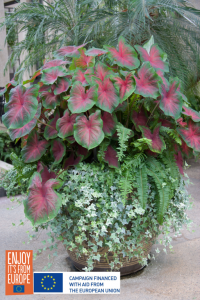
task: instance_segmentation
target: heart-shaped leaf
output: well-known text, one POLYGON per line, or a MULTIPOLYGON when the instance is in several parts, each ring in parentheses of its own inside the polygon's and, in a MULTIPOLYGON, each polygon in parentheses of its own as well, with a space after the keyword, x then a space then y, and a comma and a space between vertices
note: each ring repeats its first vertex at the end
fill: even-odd
POLYGON ((176 163, 178 167, 181 174, 184 175, 183 168, 183 159, 181 153, 181 151, 178 151, 178 152, 175 156, 176 163))
POLYGON ((57 79, 59 77, 63 77, 67 75, 66 69, 65 68, 61 66, 56 66, 58 67, 54 67, 47 69, 43 70, 42 79, 41 77, 41 82, 42 82, 47 85, 53 84, 57 79))
POLYGON ((79 116, 76 118, 76 122, 74 126, 74 135, 76 142, 85 148, 89 150, 96 147, 102 142, 104 138, 104 134, 102 129, 103 125, 103 121, 101 119, 101 113, 98 109, 97 111, 89 116, 88 120, 85 115, 79 116))
POLYGON ((94 57, 85 55, 84 49, 80 49, 79 52, 80 52, 80 56, 79 58, 75 58, 74 61, 76 67, 81 68, 85 68, 92 67, 94 65, 95 61, 94 57))
POLYGON ((136 88, 135 93, 141 95, 145 97, 151 97, 155 99, 159 96, 159 88, 158 83, 159 83, 161 79, 160 78, 156 73, 154 69, 150 66, 149 62, 145 62, 139 70, 138 73, 138 77, 134 76, 136 83, 136 88))
POLYGON ((177 121, 178 125, 182 127, 186 127, 187 126, 187 122, 185 122, 184 123, 183 118, 179 118, 177 121))
POLYGON ((148 139, 152 141, 152 145, 148 147, 150 148, 150 150, 154 152, 161 153, 166 147, 165 143, 163 139, 159 134, 160 126, 160 124, 158 124, 155 128, 153 132, 152 134, 150 130, 150 129, 146 127, 140 126, 139 127, 142 132, 143 137, 148 139))
POLYGON ((191 121, 190 121, 187 129, 183 128, 178 128, 177 130, 185 142, 188 146, 196 151, 200 151, 200 127, 196 124, 191 121))
POLYGON ((98 99, 96 103, 96 107, 97 106, 103 110, 108 112, 111 113, 113 112, 115 108, 119 105, 119 98, 113 84, 112 83, 109 78, 105 78, 103 82, 99 79, 97 79, 98 85, 98 99))
POLYGON ((137 57, 137 54, 134 48, 133 49, 130 45, 126 44, 125 39, 122 37, 120 37, 118 41, 118 51, 114 48, 113 47, 105 46, 105 49, 109 51, 109 56, 111 60, 115 60, 113 61, 118 65, 122 67, 125 67, 131 70, 134 69, 138 68, 140 64, 140 62, 137 57))
POLYGON ((49 86, 43 85, 39 90, 40 93, 43 100, 43 106, 47 109, 54 109, 60 102, 59 96, 55 95, 54 92, 54 91, 56 87, 55 85, 51 86, 49 86))
POLYGON ((25 209, 24 211, 27 218, 31 221, 33 225, 37 225, 42 224, 54 218, 57 214, 62 204, 62 199, 60 195, 54 191, 54 189, 60 187, 62 183, 57 179, 51 179, 47 181, 43 184, 40 174, 37 172, 35 172, 32 178, 31 183, 29 188, 29 192, 28 196, 26 200, 24 200, 24 205, 25 209))
POLYGON ((63 165, 63 169, 65 170, 70 166, 74 166, 76 165, 81 161, 82 157, 83 156, 79 156, 76 158, 74 158, 74 154, 72 152, 71 154, 65 161, 63 165))
POLYGON ((9 132, 10 137, 13 141, 17 138, 20 138, 30 133, 31 131, 35 126, 37 122, 37 119, 40 117, 41 113, 41 104, 39 104, 38 107, 36 114, 32 120, 28 123, 22 127, 20 128, 14 129, 10 129, 9 132))
POLYGON ((90 87, 86 92, 85 89, 80 82, 78 82, 74 84, 71 90, 70 97, 68 101, 68 107, 72 113, 78 113, 85 112, 94 106, 96 102, 97 98, 97 91, 95 87, 90 87))
POLYGON ((57 120, 56 127, 58 132, 58 136, 62 138, 63 139, 69 136, 73 135, 73 130, 74 132, 73 126, 74 126, 77 115, 78 114, 72 114, 71 116, 68 110, 66 110, 63 117, 57 120))
POLYGON ((45 63, 42 68, 44 71, 44 69, 48 69, 54 67, 60 66, 66 64, 64 65, 71 63, 68 61, 66 61, 58 59, 55 59, 48 62, 45 62, 45 63))
POLYGON ((119 166, 119 164, 116 150, 112 147, 109 145, 107 149, 104 153, 105 154, 104 159, 107 163, 108 161, 108 163, 110 167, 114 167, 118 168, 119 166))
POLYGON ((110 75, 111 73, 107 66, 104 64, 100 62, 96 64, 95 71, 95 76, 101 80, 102 81, 110 75))
POLYGON ((54 164, 57 164, 61 162, 66 152, 66 148, 62 141, 58 139, 56 139, 52 141, 51 150, 52 155, 54 159, 54 164))
POLYGON ((74 76, 73 77, 72 81, 75 82, 80 81, 83 86, 87 86, 88 84, 87 80, 86 79, 85 75, 92 74, 92 69, 90 68, 85 71, 81 70, 82 69, 77 69, 77 70, 74 76))
POLYGON ((108 52, 102 49, 96 48, 92 48, 88 50, 84 53, 88 56, 95 56, 93 57, 97 56, 100 56, 107 53, 108 52))
POLYGON ((44 136, 46 140, 52 139, 57 137, 58 133, 57 128, 56 130, 56 125, 57 121, 59 118, 59 114, 60 113, 56 112, 53 119, 50 120, 47 124, 44 131, 44 136))
POLYGON ((132 115, 132 119, 131 119, 133 122, 136 128, 138 128, 138 126, 146 126, 147 124, 147 118, 144 112, 145 111, 141 109, 141 111, 139 112, 133 111, 132 115))
POLYGON ((85 156, 88 154, 88 150, 80 145, 78 143, 77 146, 77 155, 80 156, 80 155, 85 156))
POLYGON ((119 95, 120 95, 121 102, 125 101, 135 90, 135 84, 132 79, 132 74, 130 73, 123 79, 119 77, 118 76, 114 77, 115 83, 116 81, 115 85, 119 91, 119 95))
POLYGON ((103 121, 103 130, 104 134, 108 136, 112 136, 115 132, 116 131, 117 119, 115 113, 111 114, 107 112, 102 112, 101 118, 103 121))
POLYGON ((25 147, 21 150, 22 157, 25 163, 28 163, 36 161, 40 159, 46 151, 47 146, 48 148, 49 143, 45 140, 40 140, 36 131, 32 131, 27 140, 27 143, 25 147))
POLYGON ((180 116, 182 108, 182 98, 178 91, 179 83, 180 82, 176 79, 170 79, 170 82, 167 87, 164 85, 161 86, 160 90, 161 96, 160 105, 159 105, 161 110, 167 115, 172 117, 176 119, 178 119, 180 116))
POLYGON ((200 113, 199 113, 191 108, 183 106, 184 111, 183 114, 184 114, 191 117, 194 122, 199 122, 200 120, 200 113))
POLYGON ((59 78, 57 82, 56 89, 55 87, 54 94, 57 95, 58 95, 62 93, 67 91, 69 89, 70 85, 70 80, 67 78, 59 78))
POLYGON ((18 87, 13 88, 10 92, 10 98, 9 102, 4 105, 6 113, 3 115, 2 120, 4 124, 8 129, 12 129, 21 128, 32 120, 36 113, 37 112, 38 102, 37 97, 39 88, 40 87, 35 85, 28 88, 27 89, 21 85, 16 86, 18 87))
POLYGON ((162 71, 167 72, 169 71, 169 67, 167 61, 166 63, 167 56, 159 47, 159 46, 155 44, 151 46, 149 51, 140 46, 135 46, 136 49, 140 55, 141 61, 144 62, 149 62, 151 66, 157 69, 164 70, 162 71))
POLYGON ((37 172, 40 173, 42 181, 43 184, 50 179, 55 179, 56 177, 56 173, 52 171, 49 171, 47 167, 48 166, 43 165, 43 163, 39 161, 37 165, 37 172))
POLYGON ((79 46, 65 46, 61 48, 54 53, 55 57, 62 58, 66 57, 64 56, 71 57, 78 57, 80 56, 80 52, 77 50, 85 46, 87 44, 83 44, 79 46))

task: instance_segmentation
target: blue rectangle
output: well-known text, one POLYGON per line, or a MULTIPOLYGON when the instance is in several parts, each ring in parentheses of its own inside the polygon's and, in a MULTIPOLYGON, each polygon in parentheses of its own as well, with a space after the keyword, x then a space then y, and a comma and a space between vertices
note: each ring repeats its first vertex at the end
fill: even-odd
POLYGON ((34 273, 34 292, 37 293, 62 293, 63 291, 63 273, 49 273, 46 272, 42 273, 34 273))
POLYGON ((24 285, 13 285, 13 293, 24 293, 24 285))

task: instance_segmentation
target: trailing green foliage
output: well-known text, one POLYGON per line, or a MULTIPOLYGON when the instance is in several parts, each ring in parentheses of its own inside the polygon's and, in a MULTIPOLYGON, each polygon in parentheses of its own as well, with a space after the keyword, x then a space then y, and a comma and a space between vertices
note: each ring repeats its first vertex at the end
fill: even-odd
POLYGON ((16 155, 20 155, 21 150, 20 143, 16 144, 11 140, 9 136, 6 132, 0 131, 0 160, 10 163, 11 163, 11 154, 12 152, 18 154, 16 155))
POLYGON ((144 165, 136 171, 136 177, 137 185, 138 198, 140 202, 140 204, 143 209, 146 209, 146 207, 148 196, 148 187, 147 170, 145 165, 144 165))

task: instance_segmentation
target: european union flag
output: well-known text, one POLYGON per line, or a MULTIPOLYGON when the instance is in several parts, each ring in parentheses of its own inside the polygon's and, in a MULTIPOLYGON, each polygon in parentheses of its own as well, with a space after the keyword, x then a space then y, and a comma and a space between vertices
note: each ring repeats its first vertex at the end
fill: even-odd
POLYGON ((63 273, 48 273, 44 272, 46 273, 34 273, 34 292, 37 293, 62 293, 63 291, 63 273))
POLYGON ((13 285, 13 293, 24 293, 24 285, 13 285))

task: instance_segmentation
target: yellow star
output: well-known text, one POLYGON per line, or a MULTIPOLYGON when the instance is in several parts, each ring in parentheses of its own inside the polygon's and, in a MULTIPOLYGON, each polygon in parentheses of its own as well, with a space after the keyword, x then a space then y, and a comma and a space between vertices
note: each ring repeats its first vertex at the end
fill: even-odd
POLYGON ((49 276, 50 275, 46 276, 49 277, 49 276))
POLYGON ((49 288, 46 289, 49 290, 49 288))
POLYGON ((43 277, 46 278, 46 276, 43 277))
POLYGON ((55 285, 52 286, 55 287, 55 285))
POLYGON ((50 277, 53 278, 53 276, 50 277))
POLYGON ((54 277, 53 280, 55 281, 54 277))
POLYGON ((53 283, 56 284, 56 282, 53 283))
POLYGON ((51 289, 53 289, 52 286, 51 289))
POLYGON ((41 286, 44 287, 44 285, 41 286))
POLYGON ((43 288, 46 289, 46 287, 43 288))
POLYGON ((41 279, 44 280, 44 278, 41 279))

